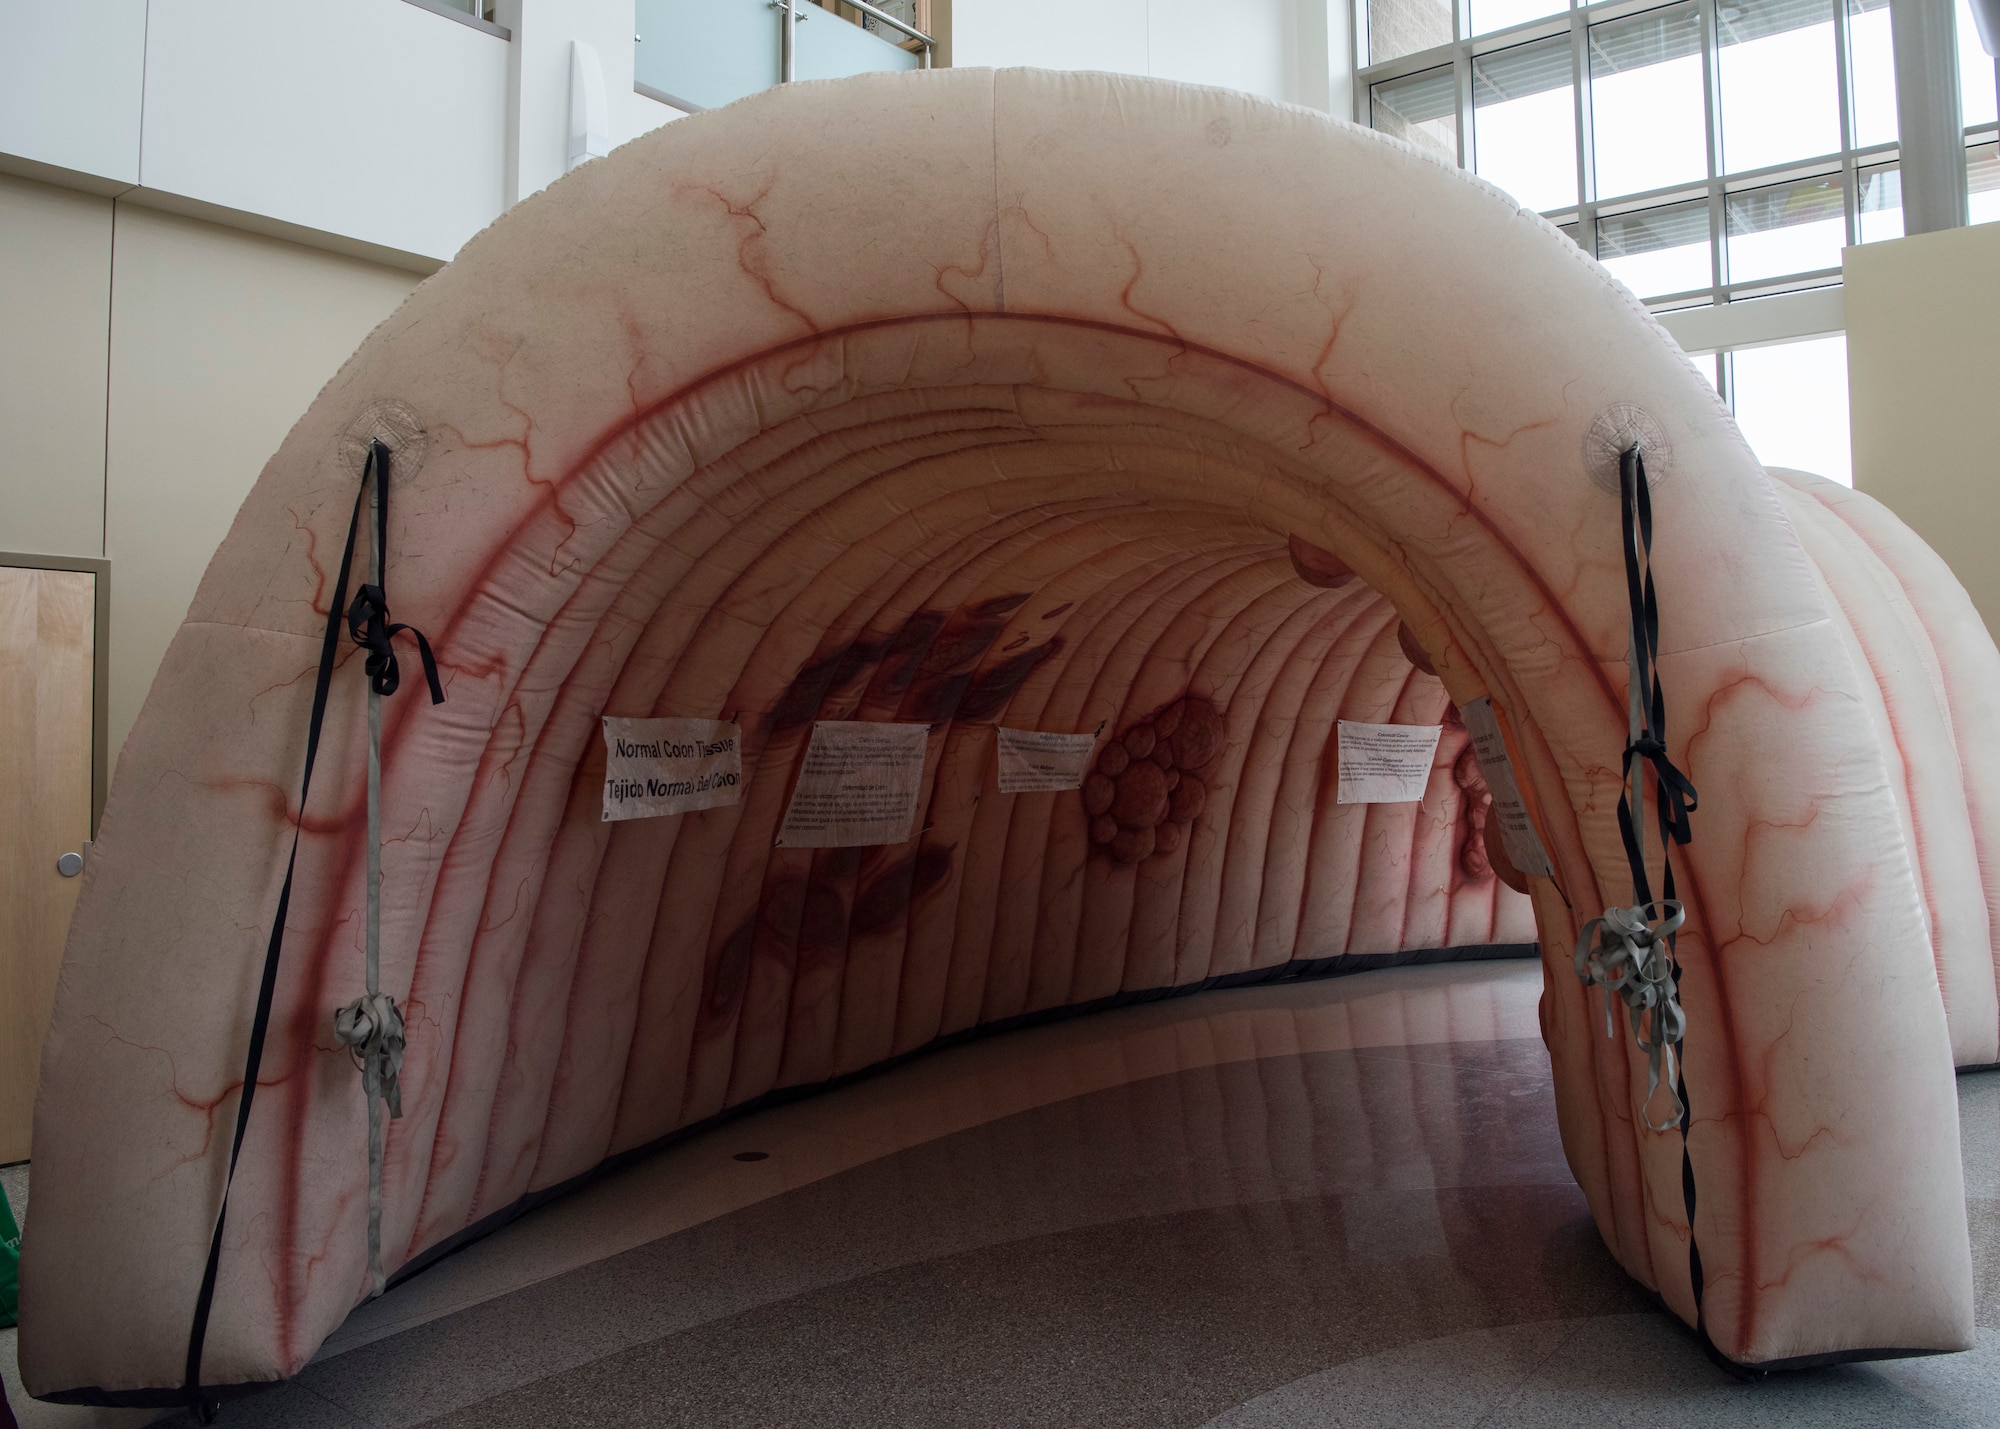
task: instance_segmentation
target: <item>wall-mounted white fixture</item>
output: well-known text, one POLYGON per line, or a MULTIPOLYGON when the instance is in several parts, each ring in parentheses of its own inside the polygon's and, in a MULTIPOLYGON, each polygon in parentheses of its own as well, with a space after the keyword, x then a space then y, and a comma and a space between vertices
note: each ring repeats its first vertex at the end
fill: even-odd
POLYGON ((588 160, 608 154, 611 148, 607 92, 599 56, 593 45, 579 40, 572 40, 567 157, 565 171, 572 170, 588 160))

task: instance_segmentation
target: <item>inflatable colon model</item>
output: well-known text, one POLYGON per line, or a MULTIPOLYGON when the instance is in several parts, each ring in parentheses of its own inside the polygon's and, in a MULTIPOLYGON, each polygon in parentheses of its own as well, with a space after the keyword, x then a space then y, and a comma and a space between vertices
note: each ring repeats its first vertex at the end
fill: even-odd
POLYGON ((1973 1314, 1953 1067, 2000 1061, 1995 944, 2000 658, 1961 588, 1920 541, 1865 496, 1758 465, 1709 386, 1627 292, 1548 224, 1481 181, 1351 125, 1225 92, 1097 75, 947 70, 784 87, 641 138, 511 210, 369 337, 284 440, 217 552, 121 756, 71 931, 41 1083, 19 1356, 34 1393, 152 1403, 176 1398, 229 1160, 261 980, 295 827, 299 848, 263 1050, 217 1258, 202 1377, 213 1386, 290 1376, 370 1290, 368 1100, 333 1017, 361 994, 367 845, 363 653, 341 641, 310 796, 297 793, 338 559, 372 442, 391 455, 386 583, 396 619, 428 632, 447 698, 432 706, 413 677, 383 706, 380 983, 407 1016, 399 1102, 381 1158, 380 1262, 393 1276, 602 1166, 743 1106, 1021 1015, 1317 963, 1539 942, 1543 1019, 1565 1152, 1612 1254, 1728 1358, 1750 1365, 1968 1345, 1973 1314), (1668 757, 1701 791, 1692 843, 1677 848, 1687 1130, 1648 1107, 1648 1057, 1571 968, 1579 927, 1635 897, 1616 812, 1629 713, 1620 453, 1639 448, 1650 480, 1668 757), (863 847, 774 846, 815 729, 829 720, 923 726, 921 788, 907 839, 863 847), (604 716, 732 720, 742 729, 740 799, 662 818, 606 819, 604 716), (1420 800, 1341 803, 1337 721, 1446 727, 1420 800), (995 729, 1102 733, 1081 790, 1003 795, 994 788, 995 729))

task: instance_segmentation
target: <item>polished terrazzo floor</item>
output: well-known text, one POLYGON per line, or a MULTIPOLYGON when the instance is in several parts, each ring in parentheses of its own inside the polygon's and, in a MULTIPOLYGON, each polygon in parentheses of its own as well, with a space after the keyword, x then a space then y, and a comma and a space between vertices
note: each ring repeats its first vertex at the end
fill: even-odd
MULTIPOLYGON (((1533 1028, 1539 968, 1513 963, 1395 970, 1333 981, 1201 994, 982 1041, 717 1129, 541 1210, 361 1308, 295 1383, 227 1406, 219 1423, 232 1426, 911 1426, 1724 1425, 1996 1425, 2000 1416, 2000 1073, 1961 1079, 1966 1164, 1980 1282, 1980 1347, 1971 1353, 1735 1382, 1711 1366, 1679 1326, 1654 1310, 1604 1252, 1559 1152, 1546 1060, 1533 1028)), ((142 1422, 144 1417, 31 1405, 25 1426, 142 1422)))

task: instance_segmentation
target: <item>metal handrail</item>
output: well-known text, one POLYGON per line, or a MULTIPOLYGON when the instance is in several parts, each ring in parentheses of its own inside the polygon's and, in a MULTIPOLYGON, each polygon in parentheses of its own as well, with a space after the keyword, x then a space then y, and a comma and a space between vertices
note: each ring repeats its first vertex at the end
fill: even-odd
POLYGON ((893 27, 923 45, 927 55, 936 43, 934 38, 865 0, 839 0, 843 3, 893 27))
MULTIPOLYGON (((796 52, 795 25, 807 18, 798 8, 807 0, 771 0, 772 7, 781 10, 780 41, 780 64, 781 82, 790 83, 796 78, 796 52)), ((908 23, 864 0, 838 0, 874 19, 887 24, 920 44, 919 68, 932 69, 936 39, 908 23)))

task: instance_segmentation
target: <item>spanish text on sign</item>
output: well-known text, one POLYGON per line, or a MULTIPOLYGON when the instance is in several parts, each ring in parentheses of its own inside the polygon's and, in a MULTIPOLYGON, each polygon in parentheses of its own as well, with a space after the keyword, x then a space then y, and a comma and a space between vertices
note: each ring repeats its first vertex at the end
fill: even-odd
POLYGON ((741 731, 735 723, 693 718, 602 718, 606 757, 602 820, 613 821, 670 815, 737 803, 741 790, 741 731))

